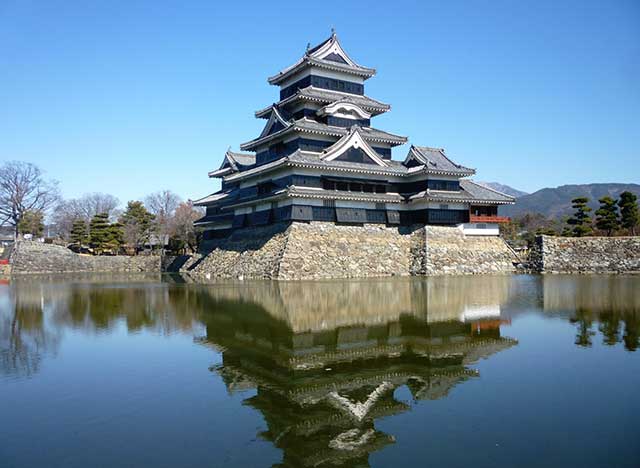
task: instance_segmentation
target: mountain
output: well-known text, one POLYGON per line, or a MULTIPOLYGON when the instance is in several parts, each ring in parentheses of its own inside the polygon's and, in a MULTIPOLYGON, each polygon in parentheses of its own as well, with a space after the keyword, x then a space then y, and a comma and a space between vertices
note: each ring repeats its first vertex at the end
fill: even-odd
POLYGON ((540 213, 549 218, 560 219, 573 213, 571 206, 571 199, 584 196, 590 199, 589 205, 594 211, 599 207, 598 199, 606 195, 617 199, 622 191, 630 191, 640 196, 640 185, 636 184, 610 183, 595 183, 597 184, 565 185, 554 188, 545 188, 518 198, 515 205, 500 207, 500 215, 515 217, 527 213, 540 213))
POLYGON ((528 194, 528 193, 516 189, 507 185, 502 184, 497 182, 477 182, 498 191, 516 198, 523 196, 528 194))

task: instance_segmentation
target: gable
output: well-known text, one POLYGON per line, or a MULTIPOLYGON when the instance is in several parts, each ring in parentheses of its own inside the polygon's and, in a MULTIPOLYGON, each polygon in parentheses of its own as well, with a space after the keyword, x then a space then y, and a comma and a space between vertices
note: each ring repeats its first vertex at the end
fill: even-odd
POLYGON ((357 126, 353 126, 347 135, 344 136, 323 152, 321 159, 328 161, 340 159, 344 161, 357 162, 361 163, 374 164, 385 167, 388 165, 380 156, 363 138, 357 126))
POLYGON ((335 158, 335 160, 345 161, 357 163, 374 164, 377 163, 373 160, 360 148, 351 147, 344 151, 342 154, 335 158))
POLYGON ((259 137, 257 138, 262 138, 277 132, 283 129, 288 126, 286 121, 282 117, 274 105, 272 109, 269 119, 259 137))
POLYGON ((346 60, 341 56, 334 52, 331 53, 324 57, 324 60, 326 60, 344 64, 348 64, 346 60))

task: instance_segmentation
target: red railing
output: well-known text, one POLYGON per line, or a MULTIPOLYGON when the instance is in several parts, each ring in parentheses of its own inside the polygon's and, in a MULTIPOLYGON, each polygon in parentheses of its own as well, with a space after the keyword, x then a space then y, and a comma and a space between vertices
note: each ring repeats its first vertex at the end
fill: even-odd
POLYGON ((482 215, 470 215, 470 223, 505 223, 510 221, 509 217, 502 216, 482 215))
POLYGON ((9 264, 9 260, 7 259, 0 259, 0 265, 5 265, 9 264))

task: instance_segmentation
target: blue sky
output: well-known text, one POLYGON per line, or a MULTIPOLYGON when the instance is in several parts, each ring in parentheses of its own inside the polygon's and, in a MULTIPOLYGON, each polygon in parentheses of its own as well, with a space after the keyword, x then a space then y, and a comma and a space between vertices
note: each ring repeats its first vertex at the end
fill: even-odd
MULTIPOLYGON (((346 50, 360 64, 377 68, 378 74, 366 83, 366 94, 392 105, 392 111, 373 120, 376 127, 408 136, 412 144, 443 147, 454 160, 478 169, 477 180, 498 181, 526 191, 570 183, 609 182, 640 182, 640 1, 565 1, 331 2, 98 1, 46 0, 0 0, 0 162, 14 159, 34 162, 59 182, 66 198, 94 191, 113 193, 124 202, 167 187, 185 198, 198 198, 219 188, 218 180, 209 180, 205 174, 219 165, 226 149, 256 137, 266 121, 254 119, 253 112, 277 100, 277 87, 267 85, 266 78, 299 59, 309 41, 314 44, 326 39, 334 26, 346 50)), ((394 159, 404 158, 407 146, 394 149, 394 159)))

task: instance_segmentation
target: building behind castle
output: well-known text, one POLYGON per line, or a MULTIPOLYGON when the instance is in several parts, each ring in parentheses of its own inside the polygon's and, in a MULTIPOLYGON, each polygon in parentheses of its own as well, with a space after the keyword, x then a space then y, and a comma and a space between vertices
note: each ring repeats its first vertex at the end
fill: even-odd
POLYGON ((343 49, 336 35, 332 33, 331 37, 307 51, 297 62, 268 79, 269 83, 280 87, 280 102, 255 112, 255 116, 266 120, 266 125, 258 137, 240 145, 241 152, 227 151, 220 167, 208 176, 222 179, 221 190, 195 201, 196 205, 206 207, 206 215, 196 223, 205 230, 205 239, 222 238, 239 228, 294 221, 320 221, 351 225, 378 224, 393 226, 424 224, 460 226, 467 235, 498 235, 498 223, 507 220, 498 216, 498 205, 515 203, 513 198, 470 180, 475 170, 455 162, 440 148, 411 145, 403 161, 392 160, 392 149, 407 142, 407 138, 371 126, 372 118, 390 110, 390 106, 365 95, 365 81, 375 75, 375 69, 358 65, 343 49))

